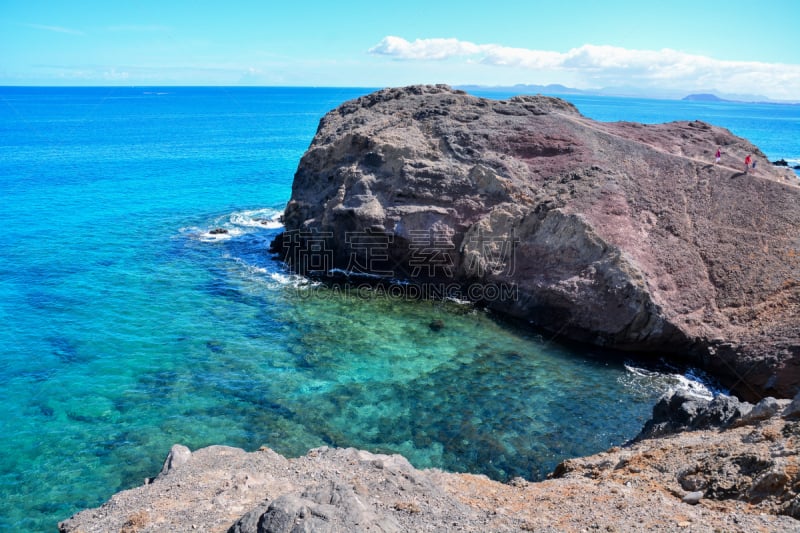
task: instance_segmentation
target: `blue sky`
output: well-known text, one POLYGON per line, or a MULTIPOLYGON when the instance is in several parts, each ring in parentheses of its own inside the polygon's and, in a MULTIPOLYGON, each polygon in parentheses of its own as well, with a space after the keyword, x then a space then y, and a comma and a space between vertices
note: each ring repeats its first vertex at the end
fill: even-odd
POLYGON ((715 92, 764 95, 776 99, 800 100, 800 0, 706 0, 653 2, 605 0, 493 1, 406 0, 397 2, 367 1, 238 1, 128 0, 104 1, 0 0, 0 85, 278 85, 379 87, 424 83, 503 85, 559 83, 581 89, 630 86, 653 92, 715 92))

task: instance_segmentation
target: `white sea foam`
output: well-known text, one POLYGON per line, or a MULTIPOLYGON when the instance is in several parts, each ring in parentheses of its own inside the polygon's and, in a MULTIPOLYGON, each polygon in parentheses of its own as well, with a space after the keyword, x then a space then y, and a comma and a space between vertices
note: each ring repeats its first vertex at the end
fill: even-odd
POLYGON ((206 228, 200 228, 195 226, 179 228, 180 233, 192 239, 198 240, 202 242, 214 242, 225 241, 238 236, 242 234, 243 232, 234 228, 229 229, 227 228, 214 227, 210 229, 206 228), (217 230, 224 229, 224 232, 217 230))
POLYGON ((273 208, 264 208, 260 209, 238 211, 217 217, 206 227, 202 228, 194 226, 181 228, 180 233, 203 242, 215 242, 226 241, 247 234, 257 233, 261 230, 275 230, 284 227, 280 221, 281 212, 273 208))
POLYGON ((461 299, 457 297, 453 296, 449 296, 445 298, 445 300, 446 301, 459 305, 464 306, 472 306, 473 302, 470 301, 465 299, 461 299))
POLYGON ((261 209, 240 211, 230 214, 229 218, 229 222, 235 226, 270 229, 278 229, 283 227, 283 224, 280 222, 281 212, 271 208, 263 208, 261 209))
POLYGON ((664 392, 683 390, 699 398, 711 400, 715 395, 728 392, 717 385, 712 378, 699 369, 690 368, 682 373, 669 367, 664 370, 651 370, 639 367, 631 363, 625 363, 625 368, 635 379, 628 384, 635 387, 663 389, 664 392))
POLYGON ((305 288, 318 286, 320 282, 314 282, 300 275, 296 274, 277 272, 269 273, 269 279, 279 287, 290 288, 305 288))
POLYGON ((673 374, 673 377, 677 382, 673 388, 676 390, 683 390, 688 392, 692 395, 704 399, 711 400, 714 396, 714 389, 704 382, 693 379, 689 373, 685 375, 677 374, 673 374))
POLYGON ((267 288, 272 290, 287 289, 308 289, 320 286, 321 282, 314 281, 301 275, 292 273, 287 271, 274 271, 275 266, 263 266, 254 264, 243 258, 225 254, 223 257, 236 263, 248 277, 259 283, 265 284, 267 288))
POLYGON ((222 257, 232 260, 240 266, 243 270, 249 274, 252 274, 260 276, 264 276, 270 273, 268 268, 250 263, 246 260, 242 258, 229 255, 230 254, 226 254, 222 257))
POLYGON ((229 240, 235 237, 241 236, 244 232, 236 228, 227 229, 229 228, 213 228, 199 234, 199 240, 206 242, 216 242, 229 240), (225 232, 218 231, 219 229, 223 229, 225 232))

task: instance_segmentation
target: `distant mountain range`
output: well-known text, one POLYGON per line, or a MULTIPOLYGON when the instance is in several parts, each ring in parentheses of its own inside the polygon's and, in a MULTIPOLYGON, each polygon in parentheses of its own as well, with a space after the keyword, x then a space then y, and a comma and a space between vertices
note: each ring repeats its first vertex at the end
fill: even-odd
POLYGON ((611 87, 596 89, 577 89, 558 84, 539 85, 535 84, 518 84, 509 86, 461 85, 454 87, 468 92, 534 94, 565 95, 586 95, 609 96, 679 100, 702 102, 724 102, 757 103, 796 105, 800 104, 798 101, 773 100, 762 95, 732 94, 717 93, 711 92, 695 93, 687 95, 683 92, 671 91, 658 91, 633 87, 611 87))

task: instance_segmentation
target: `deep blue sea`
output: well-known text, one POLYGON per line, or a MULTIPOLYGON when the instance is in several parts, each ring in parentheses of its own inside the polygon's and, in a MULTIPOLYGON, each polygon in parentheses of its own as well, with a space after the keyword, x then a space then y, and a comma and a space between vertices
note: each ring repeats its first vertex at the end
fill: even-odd
MULTIPOLYGON (((597 452, 635 436, 660 393, 687 380, 667 370, 647 371, 632 360, 602 357, 587 349, 570 348, 458 302, 425 302, 388 299, 384 295, 334 293, 289 274, 266 253, 269 242, 280 230, 279 215, 290 195, 293 174, 324 113, 369 89, 276 88, 3 88, 0 95, 0 392, 0 531, 56 531, 56 523, 156 474, 173 442, 194 448, 222 443, 252 450, 264 445, 294 457, 322 444, 403 453, 415 466, 484 473, 501 481, 517 476, 538 480, 565 457, 597 452), (445 322, 441 332, 429 328, 432 319, 445 322), (208 233, 219 226, 229 231, 221 236, 208 233)), ((800 162, 800 107, 567 96, 586 115, 595 119, 652 122, 699 119, 724 126, 756 143, 771 158, 800 162)))

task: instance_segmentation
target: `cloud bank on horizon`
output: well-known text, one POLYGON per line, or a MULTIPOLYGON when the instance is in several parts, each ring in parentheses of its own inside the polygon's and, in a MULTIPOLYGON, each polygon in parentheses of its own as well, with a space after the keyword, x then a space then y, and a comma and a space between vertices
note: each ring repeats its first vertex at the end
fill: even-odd
POLYGON ((699 92, 711 91, 732 94, 764 95, 774 99, 797 100, 800 93, 800 65, 744 61, 721 60, 700 55, 694 55, 670 49, 652 50, 635 50, 613 46, 588 44, 563 52, 508 47, 495 44, 478 44, 453 38, 433 38, 410 41, 396 36, 387 36, 367 51, 371 54, 407 61, 436 61, 453 60, 524 70, 569 73, 580 89, 630 86, 668 91, 699 92))

